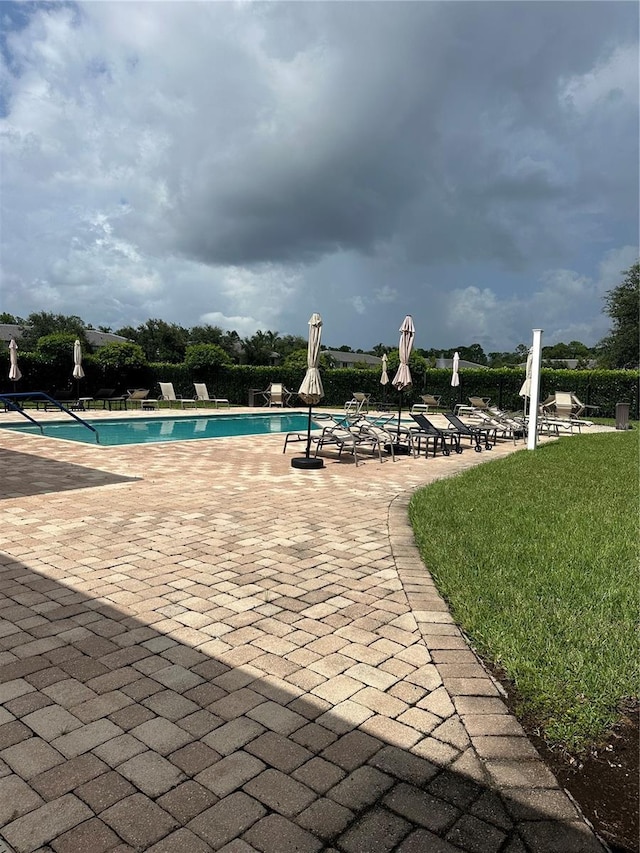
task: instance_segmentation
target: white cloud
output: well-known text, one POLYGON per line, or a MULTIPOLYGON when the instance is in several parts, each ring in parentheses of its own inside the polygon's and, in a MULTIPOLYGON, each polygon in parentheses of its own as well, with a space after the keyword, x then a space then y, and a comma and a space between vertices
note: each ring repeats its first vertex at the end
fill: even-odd
POLYGON ((589 71, 561 81, 560 94, 561 100, 571 103, 578 112, 583 113, 596 109, 606 100, 626 101, 628 105, 636 106, 638 95, 638 43, 629 43, 615 47, 605 59, 599 59, 595 66, 589 71))
POLYGON ((634 11, 621 4, 295 4, 90 2, 78 5, 21 4, 30 25, 6 29, 7 52, 0 59, 2 160, 1 309, 24 316, 33 311, 78 314, 95 325, 136 325, 154 317, 190 326, 212 316, 252 332, 259 328, 306 335, 308 316, 318 309, 331 338, 365 348, 379 341, 395 343, 397 327, 408 310, 418 318, 428 347, 479 339, 493 350, 518 342, 534 314, 557 329, 579 328, 600 337, 602 296, 633 261, 637 231, 637 80, 637 44, 629 36, 634 11))

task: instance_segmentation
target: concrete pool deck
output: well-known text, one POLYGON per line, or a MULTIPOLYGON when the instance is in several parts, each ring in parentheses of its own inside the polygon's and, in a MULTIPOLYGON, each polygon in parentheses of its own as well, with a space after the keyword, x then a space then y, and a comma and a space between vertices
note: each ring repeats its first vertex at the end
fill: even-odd
MULTIPOLYGON (((503 441, 493 451, 440 458, 364 459, 359 467, 328 452, 321 471, 300 471, 290 467, 302 444, 282 452, 283 436, 273 435, 119 447, 99 447, 1 431, 0 439, 0 848, 23 853, 102 853, 108 851, 263 853, 338 851, 346 853, 588 853, 604 849, 505 706, 499 687, 483 668, 452 619, 416 549, 407 518, 407 501, 417 487, 523 448, 503 441)), ((91 418, 119 417, 122 413, 94 411, 91 418)))

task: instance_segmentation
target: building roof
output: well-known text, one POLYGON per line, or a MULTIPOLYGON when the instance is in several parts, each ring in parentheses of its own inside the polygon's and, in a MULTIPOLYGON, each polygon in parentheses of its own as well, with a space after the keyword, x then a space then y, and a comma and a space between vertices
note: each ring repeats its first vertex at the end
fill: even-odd
POLYGON ((335 362, 337 367, 351 367, 356 364, 366 364, 371 367, 380 367, 382 363, 382 358, 364 353, 359 353, 338 351, 326 349, 321 351, 331 357, 335 362))
MULTIPOLYGON (((454 359, 441 357, 436 360, 436 368, 441 369, 452 369, 454 359)), ((478 369, 489 369, 486 365, 477 364, 463 359, 459 359, 459 368, 478 369)))
MULTIPOLYGON (((90 346, 95 347, 100 347, 112 343, 124 343, 128 342, 128 338, 111 333, 104 332, 93 329, 85 329, 85 336, 90 346)), ((22 335, 21 327, 16 324, 0 324, 0 341, 8 344, 13 337, 17 342, 22 335)))

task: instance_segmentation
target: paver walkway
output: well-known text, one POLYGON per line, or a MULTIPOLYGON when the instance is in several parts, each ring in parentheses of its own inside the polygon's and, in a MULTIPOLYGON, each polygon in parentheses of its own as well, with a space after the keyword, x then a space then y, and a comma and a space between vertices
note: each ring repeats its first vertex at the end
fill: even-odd
POLYGON ((328 459, 322 472, 297 471, 289 464, 299 445, 283 456, 281 435, 105 449, 1 432, 0 442, 0 846, 21 853, 123 853, 130 850, 158 853, 341 851, 345 853, 554 853, 588 853, 603 849, 505 707, 499 691, 458 631, 417 553, 407 521, 407 500, 417 486, 514 451, 507 441, 493 451, 434 459, 367 460, 360 466, 328 459))

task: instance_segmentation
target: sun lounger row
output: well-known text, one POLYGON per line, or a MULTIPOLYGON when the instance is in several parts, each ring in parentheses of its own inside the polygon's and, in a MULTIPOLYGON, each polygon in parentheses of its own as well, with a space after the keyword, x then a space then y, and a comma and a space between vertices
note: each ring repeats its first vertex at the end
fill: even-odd
POLYGON ((378 456, 380 462, 389 458, 394 461, 397 454, 402 453, 418 457, 423 451, 425 456, 440 454, 446 455, 463 453, 463 444, 467 439, 476 452, 492 449, 498 439, 508 438, 515 441, 526 436, 526 426, 521 422, 504 422, 492 419, 482 423, 470 425, 453 413, 444 413, 448 427, 438 426, 420 412, 411 412, 414 425, 399 422, 396 414, 374 416, 347 413, 342 416, 320 413, 312 415, 316 429, 311 433, 299 431, 286 434, 283 449, 283 454, 291 443, 309 441, 315 456, 327 450, 337 450, 339 460, 344 452, 351 453, 357 466, 363 453, 367 451, 378 456))

